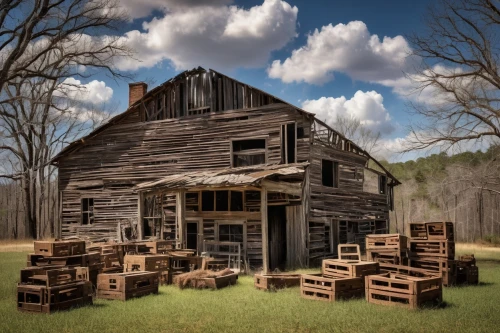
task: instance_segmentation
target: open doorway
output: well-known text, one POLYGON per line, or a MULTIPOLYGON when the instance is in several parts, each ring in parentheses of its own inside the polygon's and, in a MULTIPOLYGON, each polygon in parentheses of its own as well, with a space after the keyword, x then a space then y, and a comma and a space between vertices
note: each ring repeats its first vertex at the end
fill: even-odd
POLYGON ((202 221, 194 220, 187 220, 186 223, 186 248, 195 250, 199 253, 201 251, 199 239, 199 229, 201 222, 202 221))
POLYGON ((269 266, 270 270, 274 270, 277 268, 283 271, 286 267, 287 248, 286 239, 286 206, 270 206, 268 209, 268 238, 269 242, 268 246, 269 256, 269 266))

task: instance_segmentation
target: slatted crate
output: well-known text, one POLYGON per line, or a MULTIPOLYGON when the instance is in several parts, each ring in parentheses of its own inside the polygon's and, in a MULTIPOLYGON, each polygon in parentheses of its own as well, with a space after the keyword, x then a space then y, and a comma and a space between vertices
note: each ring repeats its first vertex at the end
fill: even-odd
POLYGON ((172 262, 170 259, 171 257, 167 255, 156 255, 144 254, 142 255, 125 255, 124 259, 123 272, 143 271, 158 272, 160 277, 160 284, 170 284, 172 274, 170 274, 172 262))
POLYGON ((254 285, 256 289, 265 290, 271 290, 287 288, 293 287, 300 286, 301 274, 254 274, 254 285))
POLYGON ((396 234, 370 234, 366 236, 366 249, 369 250, 382 252, 385 251, 396 251, 400 252, 406 250, 408 246, 408 241, 407 237, 402 235, 396 234))
POLYGON ((74 268, 55 268, 50 266, 48 267, 32 267, 21 269, 20 273, 21 277, 21 283, 28 284, 36 285, 40 285, 49 287, 71 283, 78 281, 77 276, 77 270, 74 268))
POLYGON ((97 253, 90 253, 86 254, 82 254, 69 256, 55 257, 47 257, 42 255, 36 254, 27 254, 27 267, 36 266, 59 265, 59 266, 78 267, 76 266, 85 267, 94 266, 100 264, 100 255, 97 253))
POLYGON ((409 260, 411 267, 422 269, 440 274, 443 280, 443 286, 449 286, 456 284, 457 272, 457 261, 453 260, 436 258, 430 258, 414 257, 409 260))
POLYGON ((374 274, 378 274, 379 270, 379 264, 375 262, 361 261, 338 260, 334 259, 325 259, 322 263, 322 274, 326 277, 363 277, 367 275, 374 274))
POLYGON ((409 223, 410 231, 410 238, 413 239, 423 239, 423 240, 427 239, 427 229, 425 223, 426 222, 411 222, 413 223, 409 223))
POLYGON ((442 240, 410 240, 410 252, 413 257, 417 256, 424 257, 439 257, 443 258, 454 259, 455 255, 455 243, 450 241, 442 240))
POLYGON ((452 222, 426 222, 427 238, 429 240, 443 240, 454 241, 454 226, 452 222))
POLYGON ((407 266, 401 265, 396 265, 385 263, 379 263, 381 273, 391 273, 404 275, 416 277, 438 277, 441 275, 437 272, 431 271, 419 268, 415 268, 407 266))
POLYGON ((49 313, 92 304, 92 284, 88 281, 82 281, 73 283, 50 287, 39 285, 34 285, 18 284, 17 289, 17 307, 19 311, 28 312, 45 313, 49 313))
POLYGON ((370 250, 366 250, 366 260, 370 261, 382 263, 387 263, 399 265, 399 264, 404 265, 408 265, 408 259, 406 250, 404 251, 386 251, 370 250))
POLYGON ((119 300, 125 301, 131 298, 152 294, 157 294, 159 286, 159 276, 158 272, 128 272, 126 273, 100 274, 99 273, 97 283, 97 297, 102 299, 119 300))
POLYGON ((364 294, 364 281, 362 277, 346 277, 342 278, 326 277, 319 274, 304 274, 301 276, 300 291, 302 297, 308 299, 326 301, 330 302, 342 299, 361 298, 364 294))
POLYGON ((78 255, 85 254, 85 241, 34 241, 34 248, 35 254, 42 255, 45 257, 57 257, 78 255))
POLYGON ((442 281, 440 277, 422 278, 408 276, 399 274, 385 273, 385 274, 365 276, 365 289, 366 300, 370 303, 395 306, 400 306, 413 309, 420 307, 427 303, 438 303, 442 302, 442 281))
POLYGON ((338 255, 338 259, 343 260, 361 260, 361 255, 360 248, 358 244, 339 244, 337 249, 338 255))
POLYGON ((476 266, 476 260, 473 254, 469 254, 471 255, 465 255, 459 256, 459 260, 457 262, 457 266, 462 267, 476 266))

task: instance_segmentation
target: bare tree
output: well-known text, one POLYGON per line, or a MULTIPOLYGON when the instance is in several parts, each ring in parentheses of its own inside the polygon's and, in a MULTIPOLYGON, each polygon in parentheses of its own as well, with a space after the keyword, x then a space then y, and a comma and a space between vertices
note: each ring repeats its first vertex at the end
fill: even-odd
POLYGON ((364 126, 359 119, 353 117, 337 115, 334 126, 337 131, 345 137, 351 140, 364 150, 371 154, 377 152, 377 143, 379 142, 381 134, 380 133, 376 133, 369 129, 364 126))
POLYGON ((412 134, 406 151, 423 149, 438 146, 448 149, 456 145, 475 143, 482 140, 500 141, 500 71, 499 67, 500 27, 500 2, 493 0, 441 0, 438 5, 432 7, 427 16, 427 32, 422 35, 416 35, 410 38, 415 56, 424 62, 416 75, 409 75, 421 96, 422 103, 416 102, 411 105, 415 113, 425 117, 425 124, 413 124, 410 128, 412 134))
POLYGON ((38 222, 43 200, 50 195, 50 182, 54 177, 54 171, 49 165, 50 160, 62 145, 85 133, 88 129, 105 120, 106 114, 95 110, 92 105, 81 105, 68 97, 68 89, 82 89, 76 86, 70 87, 63 81, 69 77, 89 77, 98 69, 118 78, 121 74, 112 66, 117 57, 131 56, 131 51, 121 42, 120 38, 110 34, 126 17, 119 9, 117 0, 35 0, 31 1, 7 0, 0 4, 0 99, 0 154, 5 162, 2 166, 1 178, 20 181, 23 192, 27 236, 37 239, 42 231, 38 222))

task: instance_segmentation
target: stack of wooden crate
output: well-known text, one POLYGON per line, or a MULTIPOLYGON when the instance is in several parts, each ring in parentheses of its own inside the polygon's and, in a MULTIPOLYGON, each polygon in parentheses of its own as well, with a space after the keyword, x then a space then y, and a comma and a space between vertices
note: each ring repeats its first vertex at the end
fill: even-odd
POLYGON ((116 300, 121 300, 125 301, 131 298, 152 294, 157 294, 159 287, 159 272, 145 272, 137 271, 135 272, 113 273, 107 273, 99 274, 97 284, 97 298, 116 300))
POLYGON ((457 284, 478 284, 479 280, 479 275, 478 268, 476 265, 476 261, 474 255, 464 255, 459 257, 459 259, 457 262, 457 284))
MULTIPOLYGON (((91 282, 87 280, 88 268, 63 268, 47 265, 40 267, 29 267, 21 270, 21 281, 17 286, 17 306, 18 310, 27 312, 50 313, 54 311, 65 310, 74 307, 88 305, 92 304, 92 287, 91 282)), ((56 251, 52 253, 48 252, 46 254, 52 254, 61 255, 62 253, 56 251)))
POLYGON ((455 285, 457 268, 456 270, 455 251, 454 232, 453 223, 449 222, 428 222, 424 223, 410 223, 410 230, 411 236, 409 242, 409 266, 419 268, 434 272, 438 272, 443 278, 443 286, 455 285))
POLYGON ((439 277, 416 277, 394 273, 385 273, 383 274, 366 276, 365 281, 366 291, 366 300, 371 303, 387 305, 403 306, 409 308, 417 308, 428 303, 438 303, 442 302, 442 279, 439 277))
POLYGON ((157 272, 159 276, 160 282, 162 284, 171 284, 173 279, 173 275, 172 261, 170 256, 161 254, 157 255, 151 254, 144 254, 140 255, 125 255, 124 259, 123 272, 147 271, 152 272, 157 272))
POLYGON ((335 301, 341 299, 347 299, 359 297, 363 297, 364 293, 364 277, 368 275, 379 273, 379 264, 375 262, 326 259, 322 263, 322 270, 321 274, 303 274, 301 277, 300 290, 301 288, 301 296, 307 299, 330 301, 335 301))
POLYGON ((87 275, 89 279, 95 286, 97 281, 97 276, 102 270, 104 264, 101 260, 101 256, 99 252, 87 252, 85 242, 77 240, 72 240, 66 241, 57 240, 53 241, 34 241, 34 253, 27 256, 27 267, 68 267, 72 268, 83 267, 87 267, 87 275))
POLYGON ((366 235, 366 250, 367 260, 384 263, 387 263, 399 265, 408 265, 408 240, 406 236, 395 234, 374 234, 372 235, 366 235))

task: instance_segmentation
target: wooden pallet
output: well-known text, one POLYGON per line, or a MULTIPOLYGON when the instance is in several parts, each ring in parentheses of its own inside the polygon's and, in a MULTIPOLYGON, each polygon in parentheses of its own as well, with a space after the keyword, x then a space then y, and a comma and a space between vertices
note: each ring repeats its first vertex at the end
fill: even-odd
POLYGON ((255 288, 262 290, 271 290, 287 288, 293 287, 300 286, 301 274, 254 274, 254 284, 255 288))
POLYGON ((430 258, 412 257, 409 261, 411 267, 413 267, 437 273, 439 273, 443 280, 443 286, 449 286, 456 284, 457 270, 457 261, 453 260, 437 258, 430 258))
POLYGON ((344 299, 359 298, 364 296, 364 280, 362 277, 336 278, 322 276, 321 274, 302 274, 300 282, 300 291, 303 298, 315 300, 328 301, 330 302, 344 299))
POLYGON ((360 248, 358 244, 339 244, 338 247, 338 259, 343 260, 361 260, 361 255, 360 248))
POLYGON ((85 254, 85 241, 70 241, 34 241, 34 250, 35 254, 42 255, 45 257, 57 257, 78 255, 85 254))
POLYGON ((450 241, 442 240, 410 240, 410 256, 415 257, 417 256, 422 257, 439 257, 451 259, 454 259, 455 255, 455 243, 450 241))
POLYGON ((413 223, 409 223, 410 231, 410 238, 415 240, 418 239, 427 239, 427 229, 425 223, 426 222, 411 222, 413 223))
POLYGON ((374 250, 383 251, 396 251, 400 252, 406 250, 408 246, 408 241, 407 237, 402 235, 396 234, 370 234, 366 236, 366 249, 376 251, 374 250))
POLYGON ((325 259, 322 263, 322 275, 329 277, 363 277, 367 275, 379 273, 379 264, 375 262, 361 261, 338 260, 336 259, 325 259))
POLYGON ((429 302, 437 303, 442 301, 442 281, 440 277, 425 278, 421 278, 389 273, 384 274, 365 276, 365 288, 366 300, 370 303, 406 307, 411 309, 420 307, 429 302))
POLYGON ((127 300, 131 298, 138 297, 150 294, 157 294, 159 285, 159 276, 158 272, 126 272, 128 273, 98 274, 97 287, 97 297, 100 298, 114 300, 127 300))
POLYGON ((50 313, 57 311, 66 310, 75 307, 83 306, 92 304, 92 284, 88 281, 83 281, 62 285, 49 287, 38 285, 34 285, 18 284, 17 289, 17 307, 19 311, 27 312, 46 313, 50 313))
POLYGON ((429 240, 443 240, 454 241, 454 226, 452 222, 426 222, 427 238, 429 240))
POLYGON ((191 288, 202 289, 220 289, 231 285, 235 285, 237 281, 238 277, 238 273, 233 273, 228 275, 206 278, 195 278, 191 279, 189 283, 191 288))

